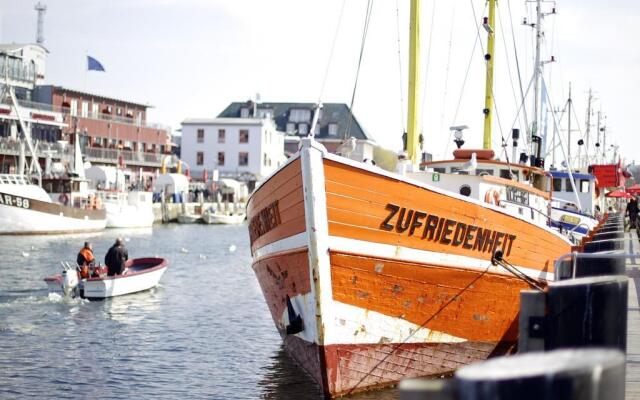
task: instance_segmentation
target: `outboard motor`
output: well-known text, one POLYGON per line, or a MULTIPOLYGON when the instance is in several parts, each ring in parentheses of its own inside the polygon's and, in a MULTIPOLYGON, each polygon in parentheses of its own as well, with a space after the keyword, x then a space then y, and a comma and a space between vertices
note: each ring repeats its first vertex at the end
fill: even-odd
POLYGON ((79 282, 78 274, 75 269, 67 269, 62 272, 63 283, 62 281, 62 290, 65 296, 75 297, 77 294, 77 290, 79 282))

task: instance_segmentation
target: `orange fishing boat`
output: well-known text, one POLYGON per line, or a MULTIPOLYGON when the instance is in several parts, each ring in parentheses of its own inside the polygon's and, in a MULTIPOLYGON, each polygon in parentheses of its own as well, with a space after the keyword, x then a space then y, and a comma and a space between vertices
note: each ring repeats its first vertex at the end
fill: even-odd
MULTIPOLYGON (((417 129, 410 124, 408 138, 409 168, 399 168, 398 174, 330 153, 312 137, 302 138, 299 151, 257 188, 249 200, 247 208, 253 267, 274 321, 290 356, 319 383, 326 395, 337 396, 392 384, 403 378, 449 374, 460 366, 512 351, 518 338, 519 291, 552 280, 554 259, 571 251, 571 242, 548 225, 552 178, 539 168, 511 164, 493 159, 493 153, 485 150, 458 152, 453 160, 428 163, 425 172, 416 167, 417 129)), ((417 110, 415 98, 409 109, 417 110)), ((412 0, 412 15, 418 1, 412 0)))

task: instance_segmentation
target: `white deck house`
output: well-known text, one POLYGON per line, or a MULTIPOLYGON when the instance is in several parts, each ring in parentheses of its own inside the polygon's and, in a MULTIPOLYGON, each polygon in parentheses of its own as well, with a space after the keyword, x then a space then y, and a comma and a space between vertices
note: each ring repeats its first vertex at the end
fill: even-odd
POLYGON ((220 177, 232 178, 248 182, 250 187, 252 182, 259 181, 271 174, 285 161, 284 148, 284 133, 277 130, 274 121, 269 118, 191 118, 182 122, 181 160, 188 164, 192 176, 197 179, 202 177, 205 170, 210 178, 216 168, 219 173, 220 177))

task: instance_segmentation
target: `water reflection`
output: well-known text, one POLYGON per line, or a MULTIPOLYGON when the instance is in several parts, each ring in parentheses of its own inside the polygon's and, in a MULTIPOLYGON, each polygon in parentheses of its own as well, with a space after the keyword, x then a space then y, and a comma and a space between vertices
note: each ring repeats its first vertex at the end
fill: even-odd
POLYGON ((106 318, 116 321, 123 324, 134 324, 141 321, 146 318, 154 318, 159 310, 164 293, 162 286, 159 286, 146 291, 125 296, 116 297, 100 301, 94 302, 103 304, 102 310, 106 318))

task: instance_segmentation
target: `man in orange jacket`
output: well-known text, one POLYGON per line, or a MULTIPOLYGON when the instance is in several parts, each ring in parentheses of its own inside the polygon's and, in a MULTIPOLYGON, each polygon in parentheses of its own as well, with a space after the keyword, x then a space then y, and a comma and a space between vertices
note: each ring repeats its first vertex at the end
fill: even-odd
POLYGON ((87 278, 89 275, 89 270, 88 266, 93 264, 95 260, 92 249, 92 244, 89 242, 85 242, 83 248, 79 252, 77 258, 77 263, 80 268, 82 278, 87 278))

